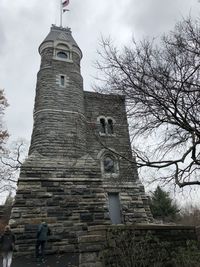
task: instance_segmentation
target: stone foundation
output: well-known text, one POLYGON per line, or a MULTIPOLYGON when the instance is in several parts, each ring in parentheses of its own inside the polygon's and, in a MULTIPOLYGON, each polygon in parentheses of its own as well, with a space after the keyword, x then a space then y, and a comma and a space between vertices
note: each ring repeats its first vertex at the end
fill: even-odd
POLYGON ((35 241, 38 224, 45 220, 48 223, 52 233, 49 239, 47 249, 47 253, 79 251, 77 238, 87 233, 88 227, 98 225, 110 225, 111 223, 108 208, 108 192, 118 192, 120 197, 122 221, 126 224, 138 222, 148 223, 151 217, 147 215, 149 211, 148 205, 144 204, 144 193, 143 188, 140 183, 133 183, 129 182, 119 183, 110 183, 106 182, 101 178, 100 169, 93 159, 86 157, 75 161, 66 163, 60 161, 57 165, 53 162, 48 162, 41 158, 41 161, 32 163, 30 159, 23 165, 18 183, 18 188, 14 205, 12 211, 10 222, 12 228, 17 237, 16 248, 19 254, 33 254, 35 247, 35 241), (73 169, 69 166, 73 163, 73 169))

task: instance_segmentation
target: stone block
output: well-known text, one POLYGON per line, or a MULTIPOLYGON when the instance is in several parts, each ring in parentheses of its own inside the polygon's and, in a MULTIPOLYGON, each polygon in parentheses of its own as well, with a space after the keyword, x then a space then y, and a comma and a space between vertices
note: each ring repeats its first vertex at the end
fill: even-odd
POLYGON ((97 252, 92 252, 88 253, 81 253, 79 257, 80 262, 82 263, 86 263, 91 262, 89 263, 93 262, 94 263, 98 261, 98 257, 99 253, 97 252))
POLYGON ((93 243, 94 244, 90 243, 81 243, 80 242, 79 247, 80 252, 97 252, 102 250, 104 245, 104 243, 95 243, 97 244, 93 243))
POLYGON ((80 213, 80 220, 84 222, 88 222, 86 221, 91 222, 94 220, 94 214, 90 213, 80 213))
POLYGON ((90 234, 92 235, 87 235, 79 237, 79 243, 95 243, 100 241, 104 241, 105 240, 104 236, 100 235, 94 235, 90 234))
POLYGON ((79 263, 79 267, 104 267, 103 263, 99 262, 91 263, 87 262, 89 263, 79 263))

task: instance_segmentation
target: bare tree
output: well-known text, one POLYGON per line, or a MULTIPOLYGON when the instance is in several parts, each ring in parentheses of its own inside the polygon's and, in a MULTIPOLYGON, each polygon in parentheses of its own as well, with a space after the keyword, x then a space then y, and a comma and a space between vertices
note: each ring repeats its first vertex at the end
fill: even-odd
POLYGON ((131 123, 131 131, 134 142, 133 150, 136 155, 138 168, 145 166, 158 169, 166 169, 166 174, 163 178, 167 181, 172 181, 180 187, 191 185, 200 185, 200 73, 200 21, 189 18, 176 24, 174 30, 160 39, 159 42, 155 39, 151 40, 145 39, 138 43, 133 41, 131 45, 120 50, 109 40, 102 39, 101 48, 99 52, 100 58, 97 64, 100 74, 99 78, 100 82, 97 89, 107 93, 114 93, 126 95, 128 113, 131 123), (148 140, 142 149, 136 146, 137 138, 144 140, 148 140), (146 148, 149 141, 150 143, 150 149, 148 154, 146 148))
POLYGON ((10 148, 6 143, 7 141, 9 136, 8 132, 5 128, 4 121, 3 119, 5 110, 8 105, 8 103, 3 90, 1 88, 0 91, 0 192, 4 192, 7 191, 9 192, 16 188, 16 184, 17 178, 19 171, 19 169, 27 153, 27 141, 25 140, 20 139, 14 142, 10 145, 10 148))
POLYGON ((3 146, 8 137, 8 133, 7 130, 4 129, 3 117, 5 109, 8 105, 6 98, 4 94, 4 92, 1 88, 0 91, 0 154, 3 150, 3 146))
POLYGON ((28 147, 27 142, 26 140, 20 139, 19 140, 14 142, 10 145, 9 149, 4 149, 4 153, 1 153, 0 162, 0 192, 5 192, 5 191, 9 192, 15 190, 16 188, 16 184, 18 177, 20 168, 27 154, 28 147))

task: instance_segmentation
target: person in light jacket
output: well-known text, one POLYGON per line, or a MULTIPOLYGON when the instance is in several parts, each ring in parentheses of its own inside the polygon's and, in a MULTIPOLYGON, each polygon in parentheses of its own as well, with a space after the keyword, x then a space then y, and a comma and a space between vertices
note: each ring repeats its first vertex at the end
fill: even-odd
POLYGON ((12 257, 15 244, 15 237, 11 230, 9 225, 7 225, 4 230, 4 232, 0 239, 0 243, 1 251, 3 258, 3 267, 10 267, 12 262, 12 257))
POLYGON ((45 251, 45 246, 48 239, 48 237, 50 234, 50 230, 46 222, 44 222, 40 224, 38 228, 37 235, 36 246, 35 251, 36 259, 39 260, 40 260, 40 255, 43 262, 44 261, 45 251))

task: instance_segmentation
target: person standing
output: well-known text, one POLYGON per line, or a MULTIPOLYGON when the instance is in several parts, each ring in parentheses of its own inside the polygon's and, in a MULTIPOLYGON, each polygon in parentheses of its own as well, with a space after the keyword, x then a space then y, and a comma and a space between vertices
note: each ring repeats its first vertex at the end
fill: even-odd
POLYGON ((44 222, 40 224, 38 228, 37 235, 36 246, 35 251, 36 259, 38 260, 42 259, 40 260, 44 261, 45 251, 45 246, 48 239, 48 237, 50 234, 50 230, 46 222, 44 222))
POLYGON ((15 237, 11 230, 9 225, 7 225, 4 230, 4 232, 0 239, 1 250, 3 258, 3 267, 10 267, 12 262, 12 257, 15 244, 15 237))

